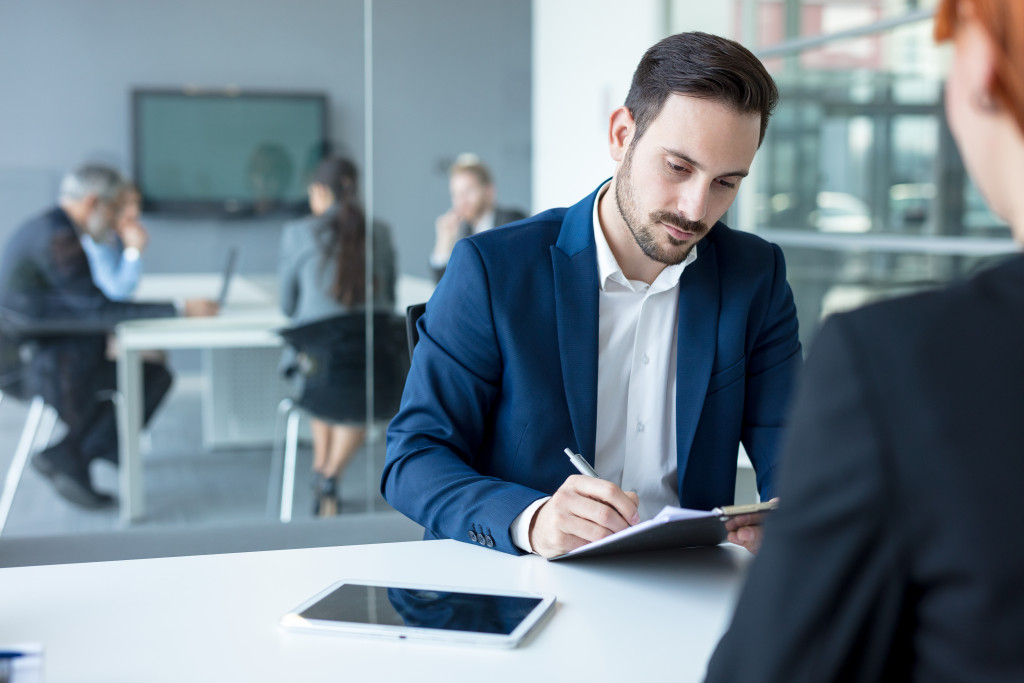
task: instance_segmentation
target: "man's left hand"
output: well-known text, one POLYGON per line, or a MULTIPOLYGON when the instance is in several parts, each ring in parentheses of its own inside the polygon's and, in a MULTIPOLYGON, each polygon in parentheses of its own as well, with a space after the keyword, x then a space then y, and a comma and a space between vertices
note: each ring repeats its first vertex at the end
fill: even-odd
POLYGON ((743 546, 751 553, 756 555, 760 549, 763 533, 763 520, 766 513, 754 513, 756 514, 740 515, 729 519, 725 524, 728 533, 727 540, 732 543, 743 546))

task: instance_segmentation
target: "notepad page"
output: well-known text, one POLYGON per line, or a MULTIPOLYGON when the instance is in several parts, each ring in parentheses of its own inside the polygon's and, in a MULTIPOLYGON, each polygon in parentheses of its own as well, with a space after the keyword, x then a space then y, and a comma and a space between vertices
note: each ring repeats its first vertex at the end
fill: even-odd
POLYGON ((687 509, 671 506, 666 506, 652 519, 641 522, 618 532, 565 553, 565 555, 573 555, 588 549, 599 547, 629 536, 639 534, 650 528, 670 522, 686 519, 692 519, 717 516, 717 512, 687 509))

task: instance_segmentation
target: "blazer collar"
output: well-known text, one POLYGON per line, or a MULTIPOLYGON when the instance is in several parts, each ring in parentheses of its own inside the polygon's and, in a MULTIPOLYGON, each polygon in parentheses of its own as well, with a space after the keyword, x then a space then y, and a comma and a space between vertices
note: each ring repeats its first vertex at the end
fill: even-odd
MULTIPOLYGON (((603 181, 593 193, 566 211, 556 244, 550 249, 554 276, 555 313, 563 384, 578 451, 593 465, 596 445, 599 291, 598 272, 592 222, 593 205, 603 181)), ((690 449, 703 406, 717 346, 720 299, 719 274, 715 230, 723 226, 719 223, 701 242, 700 257, 685 269, 680 279, 677 348, 676 422, 678 472, 682 486, 690 449)))
POLYGON ((562 378, 577 450, 593 465, 596 443, 597 374, 598 344, 599 283, 592 223, 593 204, 603 181, 594 192, 567 210, 555 245, 550 248, 554 278, 555 312, 562 378))

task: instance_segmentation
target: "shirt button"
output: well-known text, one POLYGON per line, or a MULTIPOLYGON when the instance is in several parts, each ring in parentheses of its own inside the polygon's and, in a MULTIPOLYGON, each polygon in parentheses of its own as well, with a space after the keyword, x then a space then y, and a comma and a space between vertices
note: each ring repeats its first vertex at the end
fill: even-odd
POLYGON ((645 353, 644 353, 642 357, 642 363, 645 365, 649 364, 650 360, 649 354, 645 353))
POLYGON ((637 421, 637 426, 636 428, 638 433, 642 433, 645 429, 645 425, 641 422, 637 421))

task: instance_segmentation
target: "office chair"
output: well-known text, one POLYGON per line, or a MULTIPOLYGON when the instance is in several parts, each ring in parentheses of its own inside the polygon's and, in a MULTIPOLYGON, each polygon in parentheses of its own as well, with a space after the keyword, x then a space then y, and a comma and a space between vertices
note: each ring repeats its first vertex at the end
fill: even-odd
MULTIPOLYGON (((367 420, 366 351, 366 312, 353 312, 330 317, 279 330, 280 336, 296 350, 298 359, 294 371, 299 377, 297 397, 285 399, 279 404, 271 472, 281 471, 279 519, 288 523, 292 516, 299 426, 304 413, 333 423, 359 423, 367 420), (279 446, 282 419, 285 423, 283 444, 279 446)), ((397 411, 409 366, 406 350, 405 320, 389 311, 373 315, 373 415, 375 420, 389 420, 397 411)), ((268 511, 273 509, 276 496, 275 478, 272 474, 268 496, 268 511)))
POLYGON ((419 336, 417 325, 418 320, 425 313, 426 303, 419 303, 408 306, 406 310, 406 331, 410 361, 411 360, 415 346, 418 342, 419 336))
POLYGON ((7 397, 21 402, 29 401, 29 410, 0 493, 0 536, 5 528, 28 458, 38 450, 37 443, 43 435, 40 447, 46 447, 52 437, 57 417, 56 411, 39 396, 30 394, 25 381, 25 360, 19 334, 8 315, 0 311, 0 402, 7 397))

